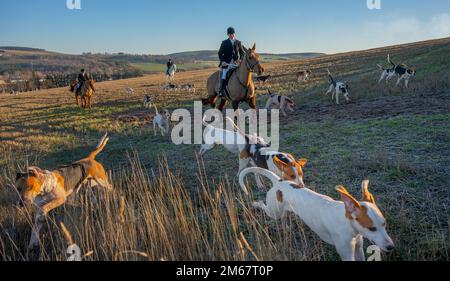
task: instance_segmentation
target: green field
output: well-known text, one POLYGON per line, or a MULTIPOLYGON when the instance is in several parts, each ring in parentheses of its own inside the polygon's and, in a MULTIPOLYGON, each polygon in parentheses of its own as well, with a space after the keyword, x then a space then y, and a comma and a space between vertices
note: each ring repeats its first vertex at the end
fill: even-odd
MULTIPOLYGON (((177 70, 180 71, 201 70, 202 69, 217 67, 218 63, 219 62, 211 62, 206 61, 202 62, 195 62, 189 63, 177 64, 177 70)), ((164 64, 152 63, 134 63, 132 65, 145 73, 156 73, 165 72, 166 70, 166 65, 164 64)))

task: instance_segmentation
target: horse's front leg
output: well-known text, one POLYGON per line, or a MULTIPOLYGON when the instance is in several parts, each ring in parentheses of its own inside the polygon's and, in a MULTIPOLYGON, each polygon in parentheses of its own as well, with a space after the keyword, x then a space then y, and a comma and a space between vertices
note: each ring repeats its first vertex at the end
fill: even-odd
POLYGON ((222 112, 223 112, 228 102, 227 99, 223 98, 222 99, 218 109, 222 112))
POLYGON ((248 102, 250 108, 256 110, 257 108, 256 94, 255 93, 254 97, 251 98, 248 102))
POLYGON ((209 102, 212 108, 215 109, 216 107, 216 103, 218 98, 217 94, 212 95, 209 99, 209 102))
POLYGON ((253 122, 256 122, 257 118, 257 107, 256 94, 251 98, 248 103, 250 108, 251 108, 252 112, 251 118, 251 122, 254 124, 253 122))
POLYGON ((233 101, 232 103, 232 107, 235 112, 239 109, 239 104, 241 103, 237 101, 233 101))

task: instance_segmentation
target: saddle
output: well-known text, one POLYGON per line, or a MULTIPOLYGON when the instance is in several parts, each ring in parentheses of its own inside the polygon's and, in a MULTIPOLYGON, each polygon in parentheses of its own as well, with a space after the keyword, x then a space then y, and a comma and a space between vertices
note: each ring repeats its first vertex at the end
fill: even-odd
POLYGON ((90 82, 88 79, 87 81, 83 81, 78 88, 76 94, 77 96, 81 96, 89 90, 90 86, 90 82))
POLYGON ((228 70, 225 80, 225 85, 227 85, 229 81, 229 80, 234 72, 235 72, 237 68, 232 68, 228 70))
POLYGON ((224 87, 226 96, 230 99, 231 99, 230 94, 228 90, 227 86, 231 77, 233 74, 237 69, 237 66, 236 68, 232 68, 228 70, 224 83, 224 87))

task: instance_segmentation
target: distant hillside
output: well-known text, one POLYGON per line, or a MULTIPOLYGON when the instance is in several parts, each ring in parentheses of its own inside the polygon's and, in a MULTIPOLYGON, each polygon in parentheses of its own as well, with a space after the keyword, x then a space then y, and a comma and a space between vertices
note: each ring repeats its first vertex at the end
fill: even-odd
MULTIPOLYGON (((175 53, 168 55, 176 60, 181 60, 186 61, 184 60, 203 61, 218 61, 218 51, 214 50, 203 50, 201 51, 183 52, 179 53, 175 53)), ((266 61, 284 60, 313 58, 325 55, 326 54, 320 53, 301 53, 279 54, 261 53, 262 59, 266 61)))
MULTIPOLYGON (((80 55, 63 54, 42 49, 25 47, 6 46, 0 48, 0 79, 6 81, 21 81, 25 84, 32 80, 36 81, 46 79, 48 84, 44 86, 37 82, 30 85, 11 85, 15 88, 22 89, 59 86, 64 86, 84 67, 97 81, 112 80, 137 77, 145 73, 159 73, 165 71, 165 65, 169 58, 175 59, 179 71, 185 71, 209 68, 217 66, 218 59, 217 50, 205 50, 189 52, 183 52, 166 55, 140 55, 121 53, 84 53, 80 55)), ((325 54, 318 53, 269 54, 268 54, 261 54, 263 62, 294 60, 317 57, 325 54)))
POLYGON ((0 50, 4 50, 17 51, 37 51, 41 52, 42 51, 46 51, 43 49, 34 48, 24 47, 18 47, 4 46, 0 46, 0 50))

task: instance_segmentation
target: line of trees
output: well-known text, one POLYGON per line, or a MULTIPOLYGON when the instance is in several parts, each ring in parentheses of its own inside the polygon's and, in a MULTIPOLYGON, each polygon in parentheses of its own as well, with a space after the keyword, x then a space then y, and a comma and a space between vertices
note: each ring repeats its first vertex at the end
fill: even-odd
MULTIPOLYGON (((26 92, 31 91, 69 86, 71 82, 77 78, 78 73, 76 70, 72 73, 60 73, 54 72, 46 74, 41 72, 33 71, 15 71, 13 74, 5 73, 1 76, 4 83, 0 84, 0 93, 26 92)), ((88 73, 94 80, 98 82, 132 78, 142 76, 142 72, 138 69, 132 68, 126 68, 106 73, 100 72, 88 73)))

